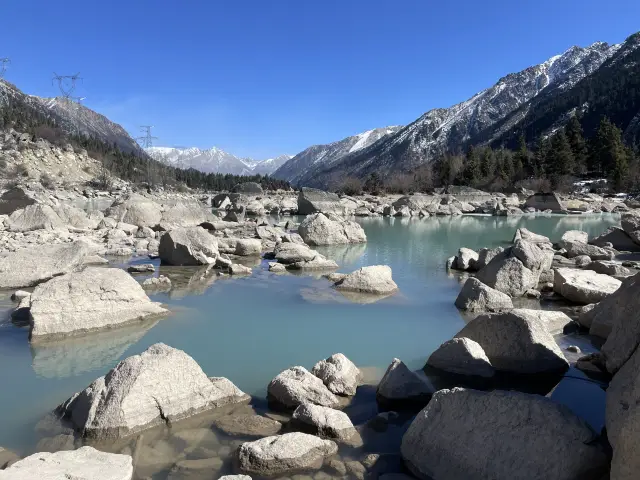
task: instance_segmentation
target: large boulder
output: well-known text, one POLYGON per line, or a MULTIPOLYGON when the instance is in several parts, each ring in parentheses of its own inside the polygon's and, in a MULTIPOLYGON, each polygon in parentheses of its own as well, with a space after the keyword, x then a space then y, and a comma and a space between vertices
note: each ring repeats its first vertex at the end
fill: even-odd
POLYGON ((30 335, 32 341, 55 337, 85 333, 124 325, 133 322, 168 313, 168 311, 149 299, 138 282, 123 270, 114 268, 88 267, 80 272, 70 273, 53 279, 36 287, 30 298, 30 335))
POLYGON ((268 397, 271 403, 289 409, 293 409, 305 402, 334 408, 340 405, 339 400, 325 385, 321 379, 315 376, 303 367, 299 366, 295 366, 282 372, 273 379, 268 386, 268 397))
POLYGON ((627 235, 631 238, 633 242, 640 245, 640 211, 636 210, 635 211, 623 214, 621 220, 621 224, 622 228, 627 235))
POLYGON ((536 287, 538 282, 539 276, 531 270, 525 267, 521 260, 515 257, 509 257, 506 251, 495 257, 488 265, 478 272, 477 277, 481 282, 488 286, 513 297, 523 296, 529 290, 536 287))
POLYGON ((336 395, 349 396, 355 395, 357 387, 362 375, 358 368, 342 353, 338 353, 333 355, 326 359, 319 362, 313 367, 312 372, 315 376, 322 380, 329 390, 336 395))
POLYGON ((47 452, 35 453, 13 464, 5 470, 0 470, 0 480, 25 480, 30 479, 53 480, 132 480, 134 470, 131 456, 102 452, 87 445, 77 450, 63 451, 52 453, 47 452))
POLYGON ((258 239, 238 239, 235 246, 234 254, 241 256, 259 256, 262 251, 262 242, 258 239))
POLYGON ((291 424, 296 428, 305 432, 352 446, 362 446, 362 439, 346 413, 327 407, 320 406, 308 403, 304 403, 297 407, 293 414, 291 424))
POLYGON ((565 242, 578 243, 582 243, 587 244, 589 238, 588 233, 580 230, 570 230, 563 234, 559 243, 562 248, 566 248, 565 242))
POLYGON ((436 350, 429 357, 426 364, 431 367, 450 373, 467 376, 492 377, 495 373, 492 365, 482 347, 476 342, 467 338, 455 338, 444 343, 436 350))
POLYGON ((632 480, 637 478, 640 471, 640 350, 638 348, 614 376, 608 387, 606 397, 606 423, 608 439, 613 448, 613 456, 611 468, 611 479, 632 480))
POLYGON ((37 230, 52 230, 65 227, 65 223, 50 206, 41 204, 34 204, 13 212, 6 221, 7 229, 13 232, 25 232, 37 230))
POLYGON ((83 241, 77 241, 72 243, 36 246, 23 249, 0 256, 0 289, 31 287, 55 277, 72 271, 81 266, 86 256, 92 252, 89 244, 83 241))
POLYGON ((464 271, 472 269, 476 266, 478 261, 479 257, 478 253, 471 249, 463 247, 459 249, 458 253, 455 258, 453 265, 453 268, 464 271))
POLYGON ((519 308, 512 311, 514 314, 536 320, 542 323, 548 332, 553 335, 562 333, 567 326, 572 323, 571 318, 563 312, 559 311, 529 309, 519 308))
POLYGON ((158 228, 162 230, 170 230, 177 227, 192 227, 200 225, 206 222, 214 220, 214 217, 208 212, 207 212, 199 202, 182 200, 184 201, 177 201, 172 205, 165 206, 159 223, 158 228))
POLYGON ((525 240, 517 240, 514 244, 511 250, 512 256, 520 260, 526 268, 538 274, 543 271, 551 268, 553 261, 554 254, 553 250, 539 247, 538 244, 525 240))
POLYGON ((299 226, 298 232, 306 243, 313 246, 320 245, 348 244, 355 243, 364 243, 367 241, 365 233, 361 226, 355 222, 344 220, 334 215, 326 215, 322 213, 318 213, 307 216, 299 226))
POLYGON ((633 275, 632 271, 618 263, 614 261, 606 260, 600 260, 589 263, 585 268, 594 271, 597 273, 618 277, 627 277, 633 275))
POLYGON ((552 244, 549 238, 545 236, 537 234, 523 227, 517 229, 514 235, 512 242, 513 244, 519 240, 530 241, 528 242, 539 244, 552 244))
POLYGON ((599 236, 594 238, 589 242, 592 244, 601 247, 611 244, 616 251, 629 251, 636 252, 640 251, 640 245, 632 240, 630 236, 621 228, 617 227, 610 227, 608 230, 599 236))
POLYGON ((93 215, 93 219, 90 219, 84 210, 78 208, 70 205, 61 204, 53 207, 53 210, 62 221, 64 225, 80 229, 95 229, 101 220, 100 215, 93 215))
POLYGON ((401 360, 395 358, 389 366, 378 386, 376 392, 377 400, 384 405, 399 408, 425 405, 429 400, 435 391, 434 387, 427 378, 410 370, 401 360))
POLYGON ((298 215, 308 215, 316 213, 334 213, 340 215, 346 214, 345 208, 340 201, 338 195, 320 190, 306 187, 302 187, 298 197, 298 215))
POLYGON ((439 479, 462 480, 509 479, 530 480, 599 480, 607 471, 607 457, 597 446, 592 444, 596 436, 589 426, 566 407, 541 396, 508 391, 483 392, 474 390, 456 388, 437 392, 427 406, 417 416, 402 439, 401 454, 409 470, 421 480, 439 479))
POLYGON ((162 219, 162 212, 159 204, 148 198, 138 194, 132 194, 127 198, 117 201, 105 212, 107 217, 111 217, 121 222, 143 227, 153 227, 160 223, 162 219))
POLYGON ((9 215, 18 210, 22 209, 37 202, 31 197, 30 197, 25 189, 20 187, 15 187, 4 192, 0 197, 0 215, 9 215))
POLYGON ((555 213, 566 212, 566 207, 564 203, 560 198, 558 194, 551 192, 553 193, 536 193, 528 198, 525 203, 525 208, 532 208, 541 211, 550 210, 555 213))
POLYGON ((238 184, 233 188, 233 192, 246 195, 261 195, 264 193, 263 189, 261 185, 255 182, 244 182, 238 184))
POLYGON ((268 437, 252 442, 243 443, 238 449, 236 455, 238 465, 241 472, 264 477, 277 477, 293 472, 318 469, 322 466, 324 458, 335 454, 338 448, 335 442, 321 439, 315 436, 303 433, 294 432, 283 435, 268 437))
POLYGON ((191 357, 182 351, 160 343, 150 346, 143 354, 131 356, 120 362, 104 376, 97 379, 89 387, 73 396, 58 408, 58 413, 69 420, 82 436, 97 439, 111 439, 124 437, 166 422, 174 422, 210 409, 234 403, 247 403, 251 398, 224 377, 208 377, 191 357))
POLYGON ((460 309, 475 312, 498 311, 512 309, 513 305, 511 298, 506 294, 492 288, 484 284, 475 277, 471 277, 466 280, 464 285, 455 302, 456 307, 460 309))
POLYGON ((274 249, 274 258, 280 263, 287 266, 287 268, 305 270, 322 270, 339 268, 336 262, 328 259, 316 251, 303 244, 291 242, 283 242, 276 245, 274 249))
POLYGON ((597 303, 616 291, 621 285, 621 281, 607 275, 599 274, 593 271, 567 268, 559 268, 555 270, 554 279, 554 291, 570 301, 581 304, 597 303))
POLYGON ((500 247, 497 247, 492 249, 487 248, 483 248, 478 251, 478 258, 473 262, 471 262, 470 267, 474 270, 479 271, 487 265, 498 255, 504 252, 504 248, 500 247))
POLYGON ((363 267, 358 270, 347 275, 335 283, 335 288, 342 291, 381 295, 386 295, 391 294, 397 291, 398 287, 392 278, 392 271, 390 267, 385 265, 371 266, 363 267))
POLYGON ((218 244, 215 237, 202 227, 184 227, 169 231, 162 235, 159 246, 159 256, 164 264, 180 266, 185 266, 204 265, 214 263, 218 253, 218 244))
POLYGON ((530 374, 561 371, 568 369, 568 363, 553 337, 548 331, 546 325, 528 315, 516 312, 501 313, 481 315, 470 322, 457 334, 455 338, 467 338, 476 342, 482 347, 493 367, 497 370, 522 374, 530 374))
POLYGON ((566 249, 566 256, 569 258, 573 258, 586 255, 587 256, 594 260, 609 260, 613 258, 614 254, 612 251, 593 245, 580 242, 564 241, 562 247, 566 249))

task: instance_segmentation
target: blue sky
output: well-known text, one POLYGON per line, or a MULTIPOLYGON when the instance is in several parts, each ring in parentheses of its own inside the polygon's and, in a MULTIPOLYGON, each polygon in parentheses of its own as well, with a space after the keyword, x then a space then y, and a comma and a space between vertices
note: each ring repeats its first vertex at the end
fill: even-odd
POLYGON ((392 0, 234 0, 107 0, 1 0, 2 32, 0 39, 0 56, 13 60, 6 78, 28 93, 51 97, 58 92, 51 82, 52 73, 65 74, 82 72, 77 94, 86 97, 86 104, 121 124, 135 136, 138 125, 153 124, 161 145, 209 147, 215 145, 237 155, 265 158, 283 153, 293 154, 313 144, 326 143, 376 127, 409 123, 431 108, 450 106, 489 86, 501 76, 541 62, 573 45, 585 46, 599 40, 615 44, 640 29, 640 2, 636 0, 540 0, 532 1, 482 0, 392 0))

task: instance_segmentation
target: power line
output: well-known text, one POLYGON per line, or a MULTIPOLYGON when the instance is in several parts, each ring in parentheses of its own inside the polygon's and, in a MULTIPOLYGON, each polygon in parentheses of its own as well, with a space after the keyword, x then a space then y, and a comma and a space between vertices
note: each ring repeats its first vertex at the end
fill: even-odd
POLYGON ((54 76, 51 83, 57 82, 62 97, 65 99, 73 102, 74 101, 79 103, 85 98, 76 97, 73 95, 77 86, 77 81, 82 79, 79 72, 74 75, 59 75, 54 72, 54 76))
POLYGON ((11 62, 9 58, 5 57, 6 58, 0 58, 0 78, 3 78, 5 73, 7 69, 7 64, 8 66, 11 62))
POLYGON ((140 143, 143 148, 149 148, 153 146, 153 141, 159 138, 152 136, 151 129, 155 127, 148 125, 140 126, 141 130, 145 134, 135 139, 140 142, 140 143))

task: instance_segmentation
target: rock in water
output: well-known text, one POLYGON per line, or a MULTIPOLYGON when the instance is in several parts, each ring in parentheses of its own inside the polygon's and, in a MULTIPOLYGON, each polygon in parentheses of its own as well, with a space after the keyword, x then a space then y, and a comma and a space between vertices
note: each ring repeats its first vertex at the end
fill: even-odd
POLYGON ((54 480, 61 480, 65 479, 74 480, 131 480, 133 476, 132 456, 101 452, 89 446, 86 446, 74 451, 62 451, 54 453, 35 453, 15 463, 5 470, 0 470, 0 480, 25 480, 29 479, 54 480))
POLYGON ((163 263, 170 265, 183 266, 187 266, 204 265, 214 263, 215 259, 218 255, 218 244, 216 238, 202 227, 184 227, 167 232, 160 238, 159 255, 163 263))
POLYGON ((636 244, 640 244, 640 213, 635 212, 631 212, 623 214, 621 220, 621 226, 624 231, 636 244))
POLYGON ((326 215, 322 213, 318 213, 307 216, 300 225, 298 231, 300 235, 306 243, 313 246, 322 245, 346 244, 357 243, 364 243, 367 241, 365 232, 358 223, 342 219, 332 214, 326 215))
POLYGON ((456 300, 455 304, 459 309, 474 312, 495 311, 513 309, 513 304, 511 298, 506 294, 485 285, 481 281, 474 277, 470 277, 466 281, 461 291, 456 300))
POLYGON ((60 336, 85 333, 126 324, 134 321, 169 313, 156 302, 151 302, 140 285, 123 270, 113 268, 87 267, 82 271, 55 278, 37 287, 31 295, 30 306, 31 341, 60 336))
POLYGON ((359 369, 344 355, 339 353, 333 355, 325 360, 320 361, 313 367, 312 372, 316 377, 320 378, 330 391, 337 395, 350 396, 355 395, 356 391, 361 375, 359 369))
POLYGON ((286 473, 320 468, 325 457, 333 455, 337 452, 337 446, 335 442, 328 440, 324 440, 312 435, 295 432, 277 436, 268 437, 252 442, 243 443, 239 448, 236 455, 239 467, 241 472, 267 477, 280 476, 286 473))
POLYGON ((494 258, 505 251, 502 247, 497 247, 492 249, 483 248, 478 251, 478 259, 474 262, 472 262, 471 266, 474 270, 478 271, 485 267, 494 258))
POLYGON ((259 256, 262 251, 262 242, 258 239, 238 239, 236 243, 235 250, 234 254, 241 256, 259 256))
POLYGON ((173 422, 210 409, 234 403, 246 403, 251 399, 226 378, 218 377, 208 378, 194 360, 182 351, 160 343, 151 346, 142 354, 129 357, 121 362, 104 376, 99 378, 83 391, 76 394, 58 408, 58 413, 69 419, 82 436, 97 439, 112 439, 124 437, 165 422, 173 422))
POLYGON ((453 264, 453 268, 464 271, 468 270, 473 269, 472 267, 476 266, 479 258, 479 254, 475 251, 468 248, 460 248, 456 257, 453 264))
POLYGON ((523 296, 529 290, 536 287, 539 277, 531 270, 525 267, 523 263, 517 258, 513 257, 507 257, 507 252, 503 252, 495 257, 487 266, 478 272, 477 277, 481 282, 488 286, 513 297, 523 296))
POLYGON ((474 480, 503 479, 536 480, 540 479, 557 480, 597 479, 607 471, 607 459, 598 447, 590 444, 596 436, 588 425, 567 408, 540 396, 506 391, 483 392, 457 388, 437 392, 412 423, 402 440, 401 453, 409 469, 420 479, 474 480))
POLYGON ((287 409, 294 409, 299 405, 306 402, 334 408, 339 405, 339 400, 324 384, 322 380, 312 374, 302 366, 296 366, 282 372, 271 381, 268 387, 268 394, 269 400, 287 409))
POLYGON ((9 253, 4 256, 0 256, 0 289, 31 287, 55 277, 72 271, 82 265, 84 259, 90 252, 89 244, 83 241, 77 241, 69 244, 46 245, 28 248, 9 253))
POLYGON ((562 248, 566 248, 565 242, 581 243, 588 244, 588 233, 583 231, 577 230, 572 230, 564 233, 561 238, 560 245, 562 248))
POLYGON ((559 268, 555 270, 554 281, 554 291, 572 302, 583 304, 597 303, 616 291, 622 283, 617 279, 588 270, 584 270, 565 268, 559 268))
POLYGON ((490 377, 494 376, 494 369, 481 346, 476 342, 467 338, 455 338, 444 343, 435 351, 431 355, 427 361, 427 365, 450 373, 469 376, 490 377))
POLYGON ((631 357, 614 376, 608 387, 606 397, 606 423, 608 439, 613 447, 613 456, 611 468, 611 479, 632 480, 637 478, 640 471, 640 350, 637 349, 631 357))
POLYGON ((346 291, 382 295, 387 295, 396 292, 398 288, 392 277, 392 272, 391 267, 384 265, 363 267, 347 276, 335 283, 336 289, 346 291))
POLYGON ((593 239, 590 243, 594 245, 602 247, 611 244, 615 250, 622 251, 629 251, 636 252, 640 251, 640 245, 634 242, 622 228, 616 227, 611 227, 601 235, 593 239))
POLYGON ((6 222, 8 231, 19 232, 25 232, 44 229, 51 230, 65 227, 65 223, 49 205, 36 204, 30 205, 21 210, 16 211, 10 215, 6 222))
POLYGON ((526 315, 510 312, 502 313, 481 315, 470 322, 457 334, 455 338, 468 338, 478 343, 483 349, 494 368, 501 371, 526 374, 562 371, 568 369, 568 363, 559 347, 543 323, 526 315))
POLYGON ((326 213, 345 214, 345 208, 340 202, 338 195, 320 190, 306 187, 302 187, 298 197, 298 215, 308 215, 316 213, 326 213))
POLYGON ((427 379, 413 372, 400 360, 396 358, 393 360, 379 384, 376 391, 377 399, 382 403, 392 406, 404 407, 423 406, 428 402, 435 389, 427 379))
POLYGON ((292 416, 292 424, 297 428, 307 433, 334 440, 338 442, 357 447, 362 445, 362 439, 349 418, 345 413, 328 407, 324 407, 307 403, 304 403, 297 407, 292 416))
POLYGON ((516 230, 512 243, 515 243, 519 240, 523 240, 531 242, 537 244, 552 244, 549 238, 545 236, 534 233, 523 227, 516 230))

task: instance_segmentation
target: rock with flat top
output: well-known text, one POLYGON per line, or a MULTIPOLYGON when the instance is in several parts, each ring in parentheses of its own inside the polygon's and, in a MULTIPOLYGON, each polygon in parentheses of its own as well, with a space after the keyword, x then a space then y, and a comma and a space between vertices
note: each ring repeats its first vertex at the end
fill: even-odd
POLYGON ((152 264, 134 264, 136 265, 131 265, 126 269, 130 273, 141 273, 154 272, 156 267, 152 264))
POLYGON ((164 264, 179 266, 192 266, 213 264, 218 254, 218 244, 216 238, 202 227, 197 226, 195 227, 183 227, 168 231, 161 237, 159 247, 159 256, 164 264))
POLYGON ((259 256, 262 251, 262 242, 258 239, 238 239, 235 246, 235 254, 241 256, 259 256))
POLYGON ((484 284, 475 277, 471 277, 466 280, 464 285, 456 300, 455 304, 459 309, 474 312, 498 311, 512 309, 513 305, 511 298, 506 294, 492 288, 484 284))
POLYGON ((303 262, 307 262, 312 260, 320 254, 305 245, 292 242, 283 242, 276 245, 274 251, 274 258, 280 263, 286 265, 303 262))
POLYGON ((275 477, 299 471, 319 469, 322 465, 325 458, 335 454, 338 449, 336 443, 330 440, 326 440, 304 433, 294 432, 282 435, 267 437, 256 441, 243 443, 236 452, 237 463, 241 472, 265 477, 275 477))
POLYGON ((268 397, 271 402, 286 409, 294 409, 299 405, 306 402, 334 408, 340 405, 339 399, 326 387, 321 379, 315 376, 303 367, 299 366, 295 366, 282 372, 271 381, 268 387, 268 397))
POLYGON ((345 212, 345 208, 340 201, 340 198, 335 194, 312 188, 302 187, 302 188, 298 196, 298 215, 308 215, 316 213, 334 213, 342 216, 345 212))
POLYGON ((510 312, 481 315, 473 320, 457 333, 455 338, 467 338, 476 342, 481 346, 492 365, 496 370, 523 374, 530 374, 562 371, 568 369, 568 363, 553 337, 548 331, 546 325, 529 315, 512 311, 510 312))
POLYGON ((355 243, 364 243, 367 241, 365 233, 361 226, 355 222, 346 220, 331 214, 315 213, 317 214, 308 215, 299 226, 298 232, 306 243, 313 246, 322 245, 350 244, 355 243))
POLYGON ((588 233, 583 231, 577 230, 570 230, 563 234, 559 243, 562 248, 566 248, 566 242, 575 243, 582 243, 587 244, 589 239, 588 233))
POLYGON ((566 256, 569 258, 573 258, 581 256, 587 256, 594 260, 610 260, 615 256, 613 252, 604 248, 580 242, 564 241, 563 244, 566 251, 566 256))
POLYGON ((565 328, 572 323, 571 318, 563 312, 559 311, 544 310, 528 309, 520 308, 512 310, 512 313, 532 319, 536 320, 542 323, 550 334, 554 335, 563 333, 565 328))
POLYGON ((86 333, 119 326, 168 313, 160 304, 150 301, 141 286, 123 270, 113 268, 87 267, 83 271, 67 274, 53 279, 35 288, 30 299, 30 336, 32 341, 56 337, 86 333))
POLYGON ((379 295, 387 295, 396 292, 398 288, 392 277, 392 271, 390 267, 385 265, 371 266, 363 267, 356 271, 349 274, 342 279, 335 283, 335 288, 339 290, 346 291, 379 295))
POLYGON ((304 403, 297 407, 293 414, 291 423, 295 428, 305 432, 352 446, 362 446, 362 438, 347 415, 343 412, 327 407, 320 406, 308 403, 304 403))
POLYGON ((53 480, 131 480, 133 476, 132 456, 102 452, 88 445, 77 450, 71 451, 63 451, 52 453, 47 452, 35 453, 15 463, 5 470, 0 470, 0 480, 26 480, 30 479, 53 480))
POLYGON ((74 395, 58 408, 57 413, 69 420, 81 436, 100 440, 125 437, 154 426, 168 422, 174 422, 211 409, 234 403, 247 403, 251 398, 224 377, 207 377, 195 361, 183 351, 159 343, 149 347, 143 354, 131 356, 120 362, 104 376, 99 378, 84 390, 74 395))
POLYGON ((428 366, 450 373, 468 376, 476 376, 488 378, 493 376, 495 372, 494 369, 481 346, 475 341, 462 337, 464 338, 455 338, 444 343, 436 350, 432 353, 427 361, 428 366))
POLYGON ((593 271, 567 268, 559 268, 555 270, 554 281, 554 291, 570 301, 581 304, 597 303, 616 291, 621 285, 621 281, 607 275, 599 274, 593 271))
POLYGON ((336 395, 349 396, 355 395, 358 384, 362 376, 358 368, 346 356, 341 353, 337 353, 326 359, 319 362, 313 367, 312 372, 316 377, 320 378, 330 391, 336 395))
POLYGON ((469 480, 502 479, 536 480, 543 479, 570 480, 598 479, 607 472, 607 457, 594 442, 596 435, 587 424, 566 407, 541 396, 509 391, 482 392, 475 390, 456 388, 437 392, 427 406, 417 416, 402 439, 401 453, 407 467, 420 480, 436 479, 469 480))
POLYGON ((632 271, 618 263, 614 261, 599 260, 589 263, 586 267, 586 269, 595 271, 597 273, 618 277, 625 277, 633 275, 632 271))

